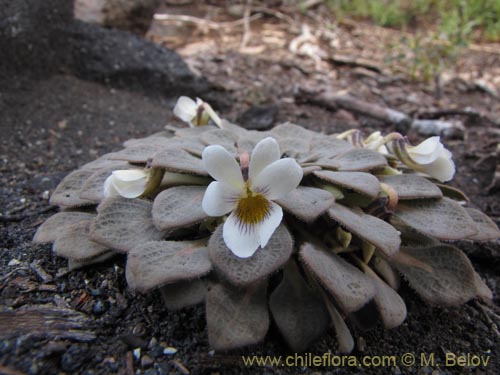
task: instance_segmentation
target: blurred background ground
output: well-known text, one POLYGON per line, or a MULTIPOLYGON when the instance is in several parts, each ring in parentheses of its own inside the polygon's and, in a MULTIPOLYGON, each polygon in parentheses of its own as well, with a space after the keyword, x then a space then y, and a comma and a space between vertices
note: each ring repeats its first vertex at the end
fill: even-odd
MULTIPOLYGON (((172 374, 289 373, 496 374, 500 372, 500 335, 496 326, 474 301, 454 310, 427 306, 406 286, 400 291, 408 305, 408 318, 402 326, 388 332, 379 327, 366 333, 354 328, 358 340, 355 355, 400 355, 406 352, 434 353, 439 362, 449 352, 492 356, 488 367, 442 368, 426 366, 379 368, 241 368, 240 354, 287 355, 287 349, 273 326, 264 344, 236 352, 211 354, 207 341, 203 306, 175 312, 166 311, 158 294, 134 295, 126 288, 123 258, 67 274, 65 261, 52 255, 49 247, 30 243, 37 226, 55 210, 47 204, 50 193, 67 173, 100 155, 119 148, 123 141, 160 131, 167 123, 180 123, 170 114, 176 98, 182 92, 208 100, 224 117, 248 127, 264 129, 286 120, 329 134, 357 127, 368 133, 374 130, 393 131, 396 125, 341 109, 329 109, 305 97, 302 90, 348 92, 360 100, 401 111, 415 118, 432 118, 463 123, 463 132, 442 140, 454 155, 458 173, 451 184, 464 190, 478 208, 500 223, 498 160, 500 98, 500 52, 498 28, 500 12, 495 1, 372 1, 161 1, 153 2, 154 13, 140 13, 141 23, 114 23, 140 36, 69 21, 70 1, 51 0, 42 5, 34 0, 15 5, 1 3, 0 44, 7 57, 0 62, 0 171, 1 242, 0 265, 1 327, 0 374, 46 374, 67 373, 90 374, 172 374), (15 317, 24 310, 41 312, 47 306, 79 312, 73 331, 84 333, 62 337, 45 332, 23 331, 15 317), (165 347, 176 347, 176 354, 163 354, 165 347), (174 49, 186 63, 170 52, 164 48, 174 49)), ((500 286, 499 242, 479 245, 460 244, 495 295, 494 303, 499 304, 500 286)), ((337 350, 332 331, 310 349, 315 355, 337 350)), ((424 138, 415 131, 407 130, 414 143, 424 138)))

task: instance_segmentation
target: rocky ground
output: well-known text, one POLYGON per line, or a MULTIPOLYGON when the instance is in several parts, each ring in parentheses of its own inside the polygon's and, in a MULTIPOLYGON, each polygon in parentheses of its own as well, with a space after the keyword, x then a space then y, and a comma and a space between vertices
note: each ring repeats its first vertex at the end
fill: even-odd
MULTIPOLYGON (((208 84, 190 76, 192 84, 183 87, 181 78, 163 81, 164 87, 137 83, 167 75, 160 65, 139 57, 131 70, 122 69, 119 74, 96 74, 96 69, 69 62, 45 70, 28 63, 22 70, 1 64, 0 105, 0 171, 1 243, 0 266, 0 374, 54 374, 58 373, 91 374, 176 374, 287 373, 468 374, 500 374, 500 335, 496 326, 476 301, 458 308, 446 309, 425 305, 406 285, 400 291, 408 306, 408 318, 402 326, 388 332, 380 327, 364 332, 354 328, 357 344, 354 354, 358 356, 371 355, 433 354, 441 365, 447 353, 484 355, 491 357, 488 366, 477 368, 473 366, 444 368, 421 365, 383 368, 243 367, 240 355, 289 355, 276 329, 272 327, 265 342, 255 347, 228 353, 212 353, 207 340, 203 306, 172 312, 163 307, 159 294, 135 295, 127 289, 124 274, 125 257, 118 257, 98 266, 67 273, 65 261, 53 255, 50 246, 33 244, 31 240, 38 224, 56 211, 47 202, 52 190, 67 173, 102 154, 120 148, 122 141, 160 131, 167 123, 179 124, 170 111, 181 88, 211 101, 223 116, 248 126, 266 128, 282 121, 291 121, 309 128, 330 133, 358 127, 367 132, 374 130, 390 132, 395 126, 342 110, 332 111, 311 103, 300 94, 303 88, 346 90, 362 100, 399 110, 416 117, 440 110, 472 108, 482 115, 454 115, 441 118, 462 121, 465 127, 463 137, 443 140, 452 152, 458 169, 452 185, 464 189, 473 204, 500 223, 499 189, 491 186, 498 161, 500 99, 495 94, 500 87, 492 78, 500 56, 498 51, 468 50, 461 66, 469 68, 449 73, 450 79, 442 84, 439 98, 433 85, 411 82, 404 77, 388 72, 379 49, 374 47, 375 31, 369 32, 369 25, 335 29, 332 38, 339 41, 334 52, 353 56, 360 50, 376 69, 352 63, 345 65, 311 53, 296 53, 289 49, 290 42, 301 33, 301 24, 321 25, 319 20, 306 13, 300 15, 283 13, 283 17, 263 12, 260 18, 252 22, 247 43, 241 43, 245 34, 241 24, 219 27, 194 23, 172 25, 156 20, 147 37, 155 42, 175 47, 192 69, 208 80, 208 84), (46 324, 51 313, 60 327, 46 324), (464 77, 465 72, 484 72, 483 77, 472 73, 464 77), (26 314, 32 317, 28 326, 25 319, 26 314), (148 69, 140 70, 142 60, 148 69)), ((498 242, 478 245, 460 244, 493 292, 496 306, 500 301, 500 246, 498 242)), ((206 7, 177 7, 171 12, 199 17, 207 15, 219 24, 240 19, 222 8, 211 5, 206 7)), ((309 349, 314 355, 336 350, 335 335, 331 332, 309 349)), ((321 36, 314 44, 330 53, 330 47, 321 36)), ((413 142, 423 138, 415 132, 409 132, 413 142)), ((80 35, 81 24, 69 34, 80 35)), ((125 35, 112 34, 114 43, 125 35)), ((148 52, 153 47, 141 45, 148 52)), ((98 50, 91 56, 102 56, 98 50)))

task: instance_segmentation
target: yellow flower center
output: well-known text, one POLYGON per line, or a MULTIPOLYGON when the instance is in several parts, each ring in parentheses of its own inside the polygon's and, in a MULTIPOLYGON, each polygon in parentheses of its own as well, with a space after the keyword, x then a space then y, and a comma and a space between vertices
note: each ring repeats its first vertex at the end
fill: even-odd
POLYGON ((254 225, 264 220, 269 213, 270 207, 270 203, 262 194, 258 193, 254 193, 247 187, 247 191, 246 196, 239 199, 235 212, 236 215, 242 224, 249 225, 254 225))

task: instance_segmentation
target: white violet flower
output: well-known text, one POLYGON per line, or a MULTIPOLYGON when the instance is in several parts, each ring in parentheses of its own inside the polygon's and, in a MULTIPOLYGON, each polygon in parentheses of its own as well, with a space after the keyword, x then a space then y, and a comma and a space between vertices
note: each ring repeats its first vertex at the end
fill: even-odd
POLYGON ((204 150, 202 156, 204 166, 207 171, 216 181, 210 183, 205 193, 202 203, 203 210, 210 216, 219 217, 231 212, 223 227, 223 238, 229 249, 238 257, 245 258, 252 256, 259 247, 265 247, 275 230, 282 221, 283 213, 282 208, 272 201, 283 197, 298 186, 303 176, 303 171, 296 161, 291 158, 280 159, 280 152, 278 144, 274 138, 269 137, 260 141, 255 147, 248 163, 248 153, 240 156, 241 168, 233 157, 224 147, 217 145, 208 146, 204 150))
POLYGON ((116 170, 105 180, 104 187, 104 197, 112 197, 121 196, 127 198, 135 198, 140 196, 144 193, 150 174, 150 172, 143 169, 132 169, 128 170, 116 170))
POLYGON ((448 181, 452 179, 455 173, 455 165, 452 159, 452 153, 444 147, 440 140, 440 136, 435 136, 427 139, 416 146, 406 146, 406 151, 410 160, 408 164, 412 168, 422 173, 424 173, 442 182, 448 181))
POLYGON ((363 144, 365 148, 373 150, 385 155, 389 154, 388 150, 385 144, 386 140, 384 136, 383 137, 380 131, 376 131, 372 133, 363 141, 363 144))
POLYGON ((183 121, 189 124, 190 127, 194 127, 198 126, 207 125, 210 119, 220 128, 221 120, 217 114, 213 110, 210 105, 199 98, 195 101, 190 98, 185 96, 180 96, 173 110, 174 114, 183 121))

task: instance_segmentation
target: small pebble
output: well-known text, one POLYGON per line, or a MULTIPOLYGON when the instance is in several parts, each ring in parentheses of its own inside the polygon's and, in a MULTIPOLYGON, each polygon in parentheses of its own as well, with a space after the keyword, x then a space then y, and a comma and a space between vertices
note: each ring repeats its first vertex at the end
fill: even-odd
POLYGON ((167 347, 163 350, 163 354, 168 355, 172 355, 176 353, 177 353, 178 350, 176 348, 172 347, 167 347))
POLYGON ((154 347, 157 343, 157 341, 156 337, 152 337, 148 345, 148 349, 149 347, 150 349, 154 347))
POLYGON ((152 366, 154 362, 152 358, 150 356, 146 355, 144 355, 141 359, 141 366, 142 368, 146 368, 152 366))
POLYGON ((146 331, 145 325, 142 323, 138 323, 133 329, 132 334, 139 337, 143 337, 145 335, 146 331))
POLYGON ((93 312, 98 315, 104 313, 106 310, 106 308, 102 301, 98 300, 99 301, 96 301, 93 307, 93 312))
POLYGON ((366 341, 363 337, 359 336, 357 340, 357 347, 360 352, 364 352, 366 349, 366 341))
POLYGON ((139 348, 137 348, 133 350, 133 354, 135 359, 138 360, 141 356, 141 349, 139 348))
POLYGON ((15 259, 11 259, 8 264, 8 266, 16 266, 22 263, 19 260, 15 259))

